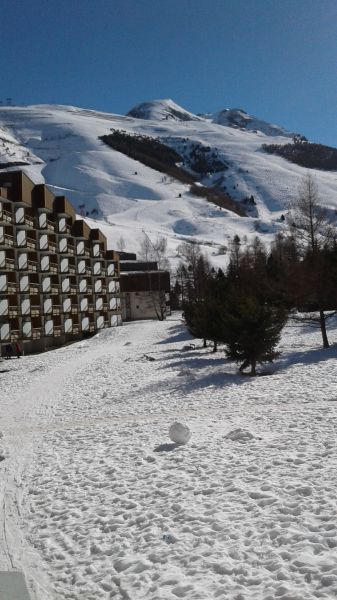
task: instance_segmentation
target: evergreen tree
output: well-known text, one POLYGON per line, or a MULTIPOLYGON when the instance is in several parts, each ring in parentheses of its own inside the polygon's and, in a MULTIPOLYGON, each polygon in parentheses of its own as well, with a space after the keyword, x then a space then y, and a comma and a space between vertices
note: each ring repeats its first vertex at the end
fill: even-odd
POLYGON ((251 365, 251 375, 256 376, 256 364, 274 360, 279 354, 275 349, 279 341, 282 329, 287 319, 287 311, 282 307, 260 302, 254 295, 239 296, 234 293, 228 300, 223 315, 222 340, 226 345, 226 353, 229 358, 241 363, 240 371, 251 365))

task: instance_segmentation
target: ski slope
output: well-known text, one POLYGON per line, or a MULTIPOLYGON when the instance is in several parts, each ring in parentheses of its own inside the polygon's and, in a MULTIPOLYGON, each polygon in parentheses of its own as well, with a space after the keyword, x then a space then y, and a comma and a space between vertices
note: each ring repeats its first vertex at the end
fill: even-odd
MULTIPOLYGON (((167 238, 170 256, 173 261, 177 258, 176 248, 183 241, 198 241, 215 262, 220 264, 224 257, 217 257, 221 246, 227 246, 233 235, 247 236, 262 235, 267 242, 282 226, 278 218, 286 211, 288 202, 296 196, 300 181, 306 170, 279 157, 265 153, 260 149, 263 143, 287 143, 292 135, 279 126, 271 125, 248 115, 239 109, 225 110, 213 115, 199 116, 193 115, 170 100, 159 100, 136 107, 127 117, 67 106, 47 105, 20 107, 1 107, 0 112, 0 161, 2 169, 22 167, 34 181, 47 183, 55 193, 67 195, 79 213, 92 217, 91 210, 98 210, 99 227, 104 223, 104 230, 112 247, 116 247, 117 240, 123 236, 128 251, 137 250, 143 229, 151 236, 162 235, 167 238), (228 211, 222 210, 190 194, 188 187, 104 145, 97 137, 109 133, 111 129, 121 129, 133 134, 141 134, 158 138, 178 149, 196 143, 215 149, 227 163, 229 169, 206 178, 202 182, 209 185, 217 180, 230 195, 240 201, 245 197, 253 195, 256 202, 256 213, 254 217, 240 218, 228 211)), ((323 204, 337 209, 337 186, 336 173, 314 171, 323 204)))

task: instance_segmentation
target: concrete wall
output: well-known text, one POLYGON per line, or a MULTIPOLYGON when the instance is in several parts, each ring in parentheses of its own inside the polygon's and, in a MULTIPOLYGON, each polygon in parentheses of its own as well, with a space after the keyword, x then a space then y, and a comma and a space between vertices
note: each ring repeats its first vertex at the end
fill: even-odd
POLYGON ((160 292, 129 292, 125 294, 125 302, 123 302, 125 315, 126 320, 153 319, 157 319, 156 306, 159 313, 160 299, 160 292))

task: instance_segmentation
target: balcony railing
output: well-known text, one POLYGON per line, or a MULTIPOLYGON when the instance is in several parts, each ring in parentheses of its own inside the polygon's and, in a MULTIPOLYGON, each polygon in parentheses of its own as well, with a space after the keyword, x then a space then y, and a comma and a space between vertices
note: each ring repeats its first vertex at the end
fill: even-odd
POLYGON ((40 339, 41 335, 41 328, 33 328, 32 331, 32 338, 33 340, 40 339))
POLYGON ((61 311, 61 306, 59 305, 53 305, 52 312, 53 315, 59 315, 61 311))
POLYGON ((39 292, 39 286, 37 285, 31 285, 33 284, 29 285, 29 293, 32 294, 38 294, 39 292))
POLYGON ((2 210, 2 213, 0 213, 0 222, 11 223, 12 221, 12 214, 9 212, 5 210, 2 210))
POLYGON ((14 259, 6 258, 5 257, 4 263, 0 266, 0 270, 8 270, 13 271, 15 268, 15 263, 14 259))
POLYGON ((56 244, 52 242, 49 242, 47 245, 42 248, 39 249, 41 253, 42 252, 51 252, 56 253, 56 244))
POLYGON ((67 225, 62 229, 58 228, 58 232, 66 235, 70 235, 71 231, 71 229, 69 225, 67 225))
POLYGON ((71 309, 71 313, 74 314, 78 314, 78 307, 76 306, 72 306, 71 309))
POLYGON ((54 232, 55 228, 54 224, 51 221, 47 220, 47 226, 46 228, 50 231, 54 232))
POLYGON ((53 332, 55 337, 59 337, 62 333, 62 327, 60 326, 55 326, 53 332))
POLYGON ((74 267, 69 266, 69 270, 68 271, 70 275, 75 275, 76 273, 76 271, 74 267))
POLYGON ((40 314, 40 306, 38 305, 33 305, 35 306, 31 306, 31 316, 34 317, 39 316, 40 314))
POLYGON ((14 318, 18 316, 19 315, 19 311, 17 307, 15 308, 11 308, 8 310, 8 314, 9 318, 14 318))
POLYGON ((74 325, 76 326, 73 326, 73 330, 72 331, 73 335, 76 335, 80 333, 80 330, 78 325, 74 325))
POLYGON ((19 338, 20 331, 18 330, 11 330, 10 335, 10 341, 13 342, 17 341, 19 338))
POLYGON ((0 239, 0 246, 3 245, 12 247, 13 245, 14 247, 14 240, 13 236, 9 235, 10 234, 5 234, 2 239, 2 242, 0 239))
POLYGON ((27 264, 26 269, 30 272, 37 272, 38 264, 37 262, 33 261, 28 261, 27 264))
POLYGON ((71 295, 77 295, 78 291, 79 290, 75 287, 71 287, 69 293, 71 295))
POLYGON ((55 264, 50 264, 49 269, 50 272, 56 274, 58 273, 58 266, 54 265, 55 264))
POLYGON ((32 249, 36 249, 36 241, 30 238, 27 238, 26 243, 27 248, 32 249))
POLYGON ((24 223, 29 227, 33 228, 34 226, 34 222, 33 218, 29 217, 30 216, 25 216, 24 223))
POLYGON ((50 294, 59 294, 59 288, 57 287, 52 286, 50 289, 50 294))
POLYGON ((6 292, 8 293, 15 294, 17 291, 17 285, 13 283, 7 283, 7 288, 6 292))
POLYGON ((94 312, 94 308, 93 305, 89 305, 87 308, 87 312, 92 313, 94 312))

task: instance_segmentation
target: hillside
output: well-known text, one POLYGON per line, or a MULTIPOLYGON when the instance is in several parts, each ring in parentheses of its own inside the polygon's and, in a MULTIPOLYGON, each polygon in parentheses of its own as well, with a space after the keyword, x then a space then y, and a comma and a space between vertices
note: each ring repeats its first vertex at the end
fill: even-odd
MULTIPOLYGON (((54 192, 67 195, 74 205, 78 213, 90 218, 97 215, 111 245, 115 246, 121 235, 125 240, 127 250, 136 250, 143 230, 154 236, 158 234, 167 236, 171 260, 176 257, 176 248, 182 240, 199 241, 218 265, 224 259, 216 254, 236 234, 249 236, 262 235, 266 240, 281 227, 280 218, 290 200, 296 196, 299 183, 306 169, 279 156, 265 152, 261 146, 271 144, 282 146, 290 143, 293 134, 278 126, 269 124, 238 109, 225 109, 213 115, 195 116, 168 99, 138 105, 125 116, 105 113, 68 106, 42 105, 23 107, 1 107, 0 112, 0 168, 23 168, 34 181, 47 183, 54 192), (175 165, 187 171, 195 182, 192 192, 190 185, 138 161, 134 158, 106 145, 100 138, 109 135, 114 131, 123 131, 132 136, 145 136, 169 147, 183 160, 175 165), (234 199, 249 215, 243 218, 210 202, 199 194, 201 186, 214 187, 216 191, 234 199)), ((313 170, 325 205, 337 209, 337 184, 336 173, 313 170)))

